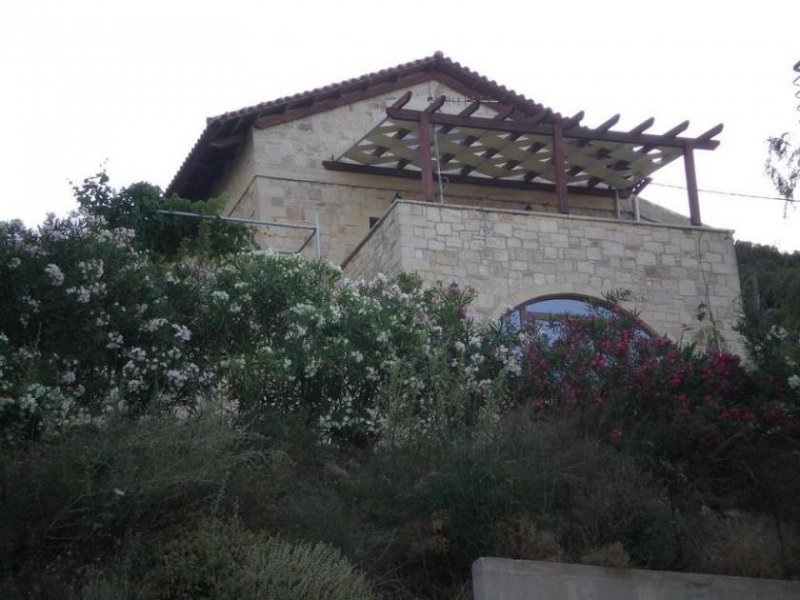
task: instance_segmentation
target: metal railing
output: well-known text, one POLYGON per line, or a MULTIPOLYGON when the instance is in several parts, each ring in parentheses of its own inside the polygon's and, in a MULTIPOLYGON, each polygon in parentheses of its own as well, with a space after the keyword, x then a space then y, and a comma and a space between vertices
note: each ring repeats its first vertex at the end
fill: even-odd
POLYGON ((283 254, 300 254, 308 245, 312 239, 315 240, 315 246, 316 258, 321 258, 321 245, 320 236, 319 213, 315 214, 314 224, 270 221, 265 221, 235 217, 226 217, 215 215, 206 215, 182 211, 178 211, 158 210, 157 213, 162 214, 183 217, 222 221, 245 225, 251 225, 267 227, 279 227, 304 230, 311 232, 303 242, 299 249, 293 252, 289 251, 277 251, 283 254))

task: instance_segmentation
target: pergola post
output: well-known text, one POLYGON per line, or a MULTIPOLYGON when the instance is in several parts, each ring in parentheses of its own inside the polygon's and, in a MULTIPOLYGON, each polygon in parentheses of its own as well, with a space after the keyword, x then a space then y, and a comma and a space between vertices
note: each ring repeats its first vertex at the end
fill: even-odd
POLYGON ((424 111, 420 114, 419 123, 419 157, 424 201, 434 201, 433 172, 431 154, 430 119, 430 114, 424 111))
POLYGON ((690 141, 684 142, 684 152, 683 152, 685 168, 686 184, 689 203, 690 221, 693 226, 698 226, 702 225, 700 214, 699 200, 696 175, 696 171, 693 152, 694 148, 690 141))
POLYGON ((563 214, 569 214, 570 212, 566 175, 567 171, 567 166, 565 160, 563 129, 563 123, 557 119, 553 126, 553 163, 554 175, 559 212, 563 214))

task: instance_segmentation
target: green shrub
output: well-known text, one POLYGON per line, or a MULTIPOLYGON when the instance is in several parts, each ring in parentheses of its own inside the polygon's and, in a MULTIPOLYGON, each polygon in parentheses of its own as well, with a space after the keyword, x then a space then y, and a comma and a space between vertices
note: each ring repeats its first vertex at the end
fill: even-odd
POLYGON ((323 544, 295 543, 279 538, 255 534, 243 530, 238 523, 211 519, 202 519, 196 523, 164 534, 147 545, 135 550, 134 558, 109 564, 105 570, 90 570, 75 596, 77 600, 99 600, 103 598, 140 598, 144 600, 254 599, 273 600, 371 600, 373 596, 365 578, 333 547, 323 544))
POLYGON ((415 445, 378 448, 372 460, 356 474, 347 494, 357 499, 364 519, 383 533, 370 538, 364 554, 383 556, 382 564, 370 566, 370 571, 403 573, 406 586, 418 593, 443 594, 454 581, 466 581, 471 563, 480 556, 504 556, 524 559, 577 561, 586 555, 617 543, 638 566, 650 566, 651 557, 644 552, 653 541, 653 521, 669 522, 670 506, 666 488, 632 459, 602 440, 585 435, 577 422, 564 419, 540 420, 518 411, 505 416, 494 428, 493 435, 470 438, 455 436, 443 440, 437 452, 420 461, 415 445))
POLYGON ((381 277, 372 282, 342 282, 340 272, 322 262, 255 252, 228 255, 213 261, 194 259, 168 265, 136 249, 136 233, 129 229, 110 229, 101 221, 80 215, 64 220, 51 219, 34 232, 16 222, 0 226, 0 314, 0 423, 7 437, 35 437, 94 417, 119 413, 134 416, 193 411, 209 397, 224 395, 230 408, 253 420, 269 411, 301 417, 328 442, 366 444, 380 437, 388 425, 396 434, 460 424, 467 427, 486 411, 496 416, 508 391, 521 382, 522 369, 511 332, 476 324, 465 315, 473 292, 439 286, 424 291, 418 278, 402 276, 394 283, 381 277))
POLYGON ((244 226, 212 218, 218 215, 224 204, 224 199, 208 201, 193 201, 177 197, 165 198, 160 188, 145 182, 136 183, 118 190, 109 185, 109 178, 105 172, 101 172, 73 186, 74 196, 82 210, 92 217, 102 219, 110 229, 124 228, 135 232, 134 246, 138 250, 146 251, 154 258, 173 259, 181 255, 216 257, 252 247, 252 235, 250 230, 244 226), (205 219, 165 214, 171 212, 181 212, 202 215, 205 219))
POLYGON ((211 513, 225 509, 227 484, 239 469, 245 469, 264 460, 260 453, 250 448, 251 438, 216 418, 205 417, 179 421, 154 420, 145 422, 120 420, 107 423, 101 427, 85 427, 51 440, 18 446, 15 451, 0 453, 0 563, 6 576, 29 569, 54 569, 67 578, 73 566, 86 565, 121 546, 131 534, 144 534, 182 523, 195 512, 211 513))
POLYGON ((705 506, 702 511, 692 517, 687 532, 687 560, 691 569, 700 572, 753 577, 782 578, 800 571, 800 538, 795 527, 777 524, 775 520, 766 516, 734 511, 727 514, 718 513, 705 506))

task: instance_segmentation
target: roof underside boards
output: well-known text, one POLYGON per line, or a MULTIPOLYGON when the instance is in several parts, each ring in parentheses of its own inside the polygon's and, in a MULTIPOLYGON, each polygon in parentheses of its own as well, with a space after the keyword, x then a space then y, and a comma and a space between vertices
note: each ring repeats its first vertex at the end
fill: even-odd
MULTIPOLYGON (((436 126, 433 131, 440 158, 438 171, 444 176, 459 175, 531 183, 555 183, 552 144, 549 136, 531 133, 517 134, 463 127, 447 130, 442 126, 436 126)), ((566 161, 569 167, 567 185, 621 190, 629 190, 659 169, 682 155, 680 148, 655 148, 642 152, 642 145, 601 141, 584 143, 580 140, 565 138, 566 161)), ((338 158, 338 162, 396 169, 420 170, 418 125, 387 118, 338 158)))

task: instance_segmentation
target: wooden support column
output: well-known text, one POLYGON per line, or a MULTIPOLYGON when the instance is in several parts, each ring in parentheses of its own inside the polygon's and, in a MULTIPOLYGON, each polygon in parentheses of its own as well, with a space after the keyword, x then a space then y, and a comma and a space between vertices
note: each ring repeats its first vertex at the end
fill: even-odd
POLYGON ((422 182, 423 196, 425 201, 434 201, 434 196, 433 173, 431 153, 431 147, 430 114, 424 111, 420 116, 419 123, 419 156, 422 182))
POLYGON ((558 119, 553 126, 553 160, 554 176, 559 209, 560 214, 570 214, 569 199, 567 189, 567 166, 565 163, 564 140, 563 135, 563 123, 558 119))
POLYGON ((690 221, 693 226, 698 226, 702 225, 700 214, 699 200, 696 176, 696 171, 693 152, 694 148, 690 142, 684 142, 684 158, 686 182, 687 191, 689 203, 690 221))

